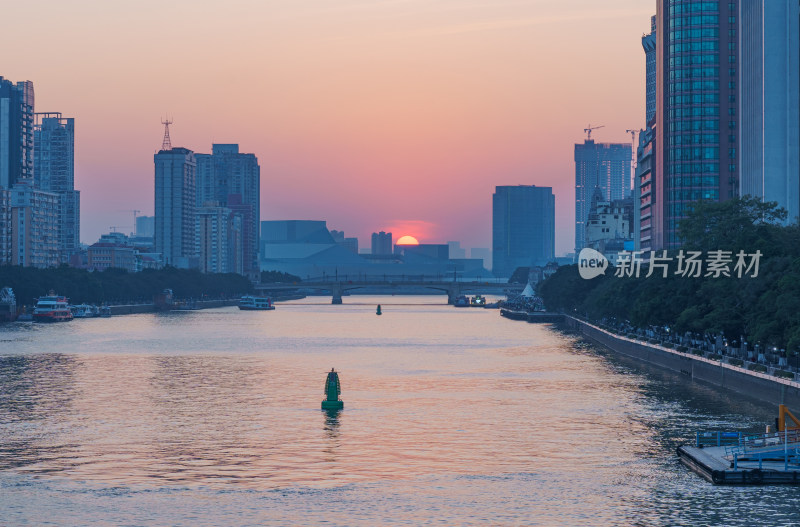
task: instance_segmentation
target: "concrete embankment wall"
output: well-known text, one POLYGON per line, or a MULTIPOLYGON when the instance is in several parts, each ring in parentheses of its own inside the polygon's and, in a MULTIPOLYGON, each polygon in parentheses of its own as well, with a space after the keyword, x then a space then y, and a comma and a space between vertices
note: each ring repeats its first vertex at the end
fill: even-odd
MULTIPOLYGON (((112 316, 131 314, 156 312, 156 308, 154 304, 135 304, 131 305, 114 305, 110 306, 112 316)), ((198 309, 203 309, 230 306, 238 305, 239 300, 210 300, 206 301, 198 301, 194 303, 198 309)))
POLYGON ((800 409, 800 383, 745 369, 721 362, 665 348, 661 346, 644 343, 613 334, 586 322, 565 315, 564 323, 590 339, 619 354, 690 376, 694 380, 717 386, 772 404, 785 404, 791 408, 800 409))
POLYGON ((114 316, 129 314, 155 312, 155 304, 134 304, 132 305, 115 305, 109 306, 111 311, 111 315, 114 316))

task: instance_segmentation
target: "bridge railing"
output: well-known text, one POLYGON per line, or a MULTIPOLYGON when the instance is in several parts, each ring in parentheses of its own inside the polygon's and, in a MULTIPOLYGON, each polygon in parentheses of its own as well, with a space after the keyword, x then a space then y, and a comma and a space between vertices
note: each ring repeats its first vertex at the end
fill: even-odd
POLYGON ((341 282, 349 282, 356 283, 360 282, 369 283, 379 282, 386 283, 421 282, 434 282, 438 283, 447 282, 469 283, 471 284, 478 283, 492 285, 505 285, 514 286, 518 284, 508 284, 507 279, 500 279, 492 277, 485 277, 477 276, 473 277, 460 275, 454 278, 452 274, 443 273, 433 274, 382 274, 350 273, 326 274, 320 276, 308 277, 304 278, 302 282, 298 282, 298 285, 307 284, 341 282))

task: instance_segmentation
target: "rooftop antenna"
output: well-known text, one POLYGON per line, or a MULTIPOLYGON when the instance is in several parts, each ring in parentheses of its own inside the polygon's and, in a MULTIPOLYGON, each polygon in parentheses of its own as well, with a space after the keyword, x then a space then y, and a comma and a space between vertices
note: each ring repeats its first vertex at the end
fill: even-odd
POLYGON ((583 131, 587 133, 587 140, 591 140, 591 134, 592 130, 599 129, 604 127, 604 125, 597 126, 593 127, 590 123, 587 129, 586 127, 583 131))
POLYGON ((161 121, 162 124, 165 125, 165 130, 164 137, 162 143, 162 150, 170 150, 172 149, 169 131, 169 125, 173 123, 173 121, 167 118, 167 119, 161 121))

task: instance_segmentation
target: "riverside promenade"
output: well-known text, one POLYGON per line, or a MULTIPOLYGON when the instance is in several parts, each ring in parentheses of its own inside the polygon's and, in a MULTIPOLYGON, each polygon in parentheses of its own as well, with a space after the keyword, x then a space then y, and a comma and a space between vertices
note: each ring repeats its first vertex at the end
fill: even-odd
POLYGON ((783 403, 791 408, 800 408, 800 382, 756 371, 725 362, 725 356, 718 360, 681 351, 645 341, 613 333, 589 322, 563 314, 563 324, 615 353, 686 375, 697 381, 721 387, 776 406, 783 403))

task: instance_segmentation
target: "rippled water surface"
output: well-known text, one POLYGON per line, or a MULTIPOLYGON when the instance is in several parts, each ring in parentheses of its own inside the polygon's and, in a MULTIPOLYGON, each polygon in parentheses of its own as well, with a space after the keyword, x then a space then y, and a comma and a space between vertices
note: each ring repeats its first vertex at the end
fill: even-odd
POLYGON ((235 308, 83 320, 54 325, 11 324, 0 327, 0 524, 263 525, 788 525, 800 523, 800 492, 795 488, 712 487, 677 462, 675 447, 691 439, 696 428, 724 427, 758 429, 772 419, 773 408, 754 405, 677 377, 627 364, 551 327, 504 320, 496 310, 458 309, 440 304, 439 297, 353 297, 341 306, 314 303, 314 299, 282 304, 273 312, 242 312, 235 308), (345 410, 332 416, 319 410, 325 374, 332 366, 341 372, 345 410), (374 315, 377 303, 383 304, 383 317, 374 315))

